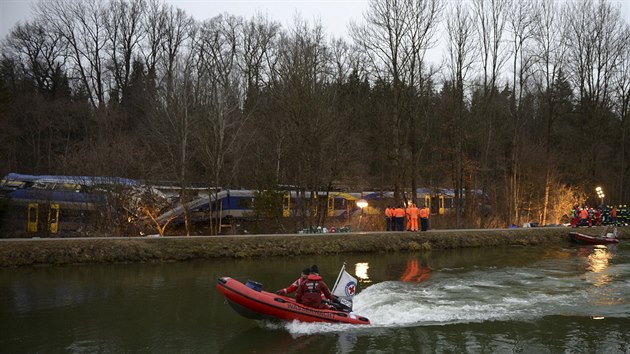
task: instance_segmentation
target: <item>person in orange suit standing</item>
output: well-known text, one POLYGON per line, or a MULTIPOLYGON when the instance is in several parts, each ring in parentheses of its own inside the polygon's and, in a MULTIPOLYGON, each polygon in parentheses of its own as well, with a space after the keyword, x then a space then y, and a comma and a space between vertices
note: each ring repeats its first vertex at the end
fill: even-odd
POLYGON ((419 210, 415 204, 413 203, 412 202, 406 210, 407 217, 409 221, 409 225, 408 230, 412 231, 413 232, 417 232, 418 230, 418 220, 419 210))
POLYGON ((388 205, 385 209, 386 229, 386 231, 393 231, 394 229, 393 218, 393 214, 394 208, 388 205))
POLYGON ((419 214, 421 225, 421 230, 423 231, 427 231, 428 229, 429 216, 430 212, 429 208, 425 205, 419 210, 419 214))
POLYGON ((393 219, 395 224, 395 231, 404 231, 404 221, 406 213, 402 205, 399 205, 398 207, 394 209, 393 219))

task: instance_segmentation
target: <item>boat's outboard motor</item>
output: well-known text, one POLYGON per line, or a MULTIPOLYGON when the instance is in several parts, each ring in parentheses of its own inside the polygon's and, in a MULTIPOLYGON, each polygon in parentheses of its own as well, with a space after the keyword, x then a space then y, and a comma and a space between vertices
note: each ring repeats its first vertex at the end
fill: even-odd
POLYGON ((334 300, 330 300, 326 299, 322 301, 331 306, 336 310, 346 312, 351 312, 352 310, 352 303, 347 300, 343 298, 337 298, 334 300))

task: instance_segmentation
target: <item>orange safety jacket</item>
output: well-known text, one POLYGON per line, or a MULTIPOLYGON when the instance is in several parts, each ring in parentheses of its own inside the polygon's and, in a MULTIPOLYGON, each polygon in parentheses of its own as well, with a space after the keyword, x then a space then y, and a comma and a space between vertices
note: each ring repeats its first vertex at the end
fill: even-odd
POLYGON ((580 211, 580 215, 581 219, 587 219, 588 217, 588 212, 586 208, 585 208, 580 211))
POLYGON ((402 208, 396 208, 394 211, 393 216, 395 217, 404 218, 406 214, 404 209, 402 208))
POLYGON ((422 207, 424 208, 420 209, 419 214, 420 218, 428 218, 429 216, 429 209, 426 207, 422 207))
POLYGON ((417 219, 418 217, 419 210, 417 207, 413 206, 407 209, 407 216, 411 219, 417 219))

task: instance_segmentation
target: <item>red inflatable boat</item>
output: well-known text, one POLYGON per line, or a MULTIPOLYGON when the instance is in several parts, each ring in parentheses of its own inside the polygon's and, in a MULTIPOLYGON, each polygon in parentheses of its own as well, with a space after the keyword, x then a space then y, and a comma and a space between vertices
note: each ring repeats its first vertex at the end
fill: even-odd
POLYGON ((297 320, 303 322, 319 322, 338 323, 361 324, 371 324, 368 319, 350 312, 313 308, 296 303, 294 299, 286 296, 278 295, 262 290, 262 285, 256 282, 250 281, 245 284, 229 277, 221 277, 217 283, 217 290, 223 295, 234 310, 243 316, 247 318, 259 320, 268 319, 277 319, 289 321, 297 320))
POLYGON ((616 237, 598 236, 584 234, 577 232, 569 232, 569 237, 570 241, 577 243, 584 244, 596 244, 600 245, 613 244, 619 243, 619 241, 616 237))

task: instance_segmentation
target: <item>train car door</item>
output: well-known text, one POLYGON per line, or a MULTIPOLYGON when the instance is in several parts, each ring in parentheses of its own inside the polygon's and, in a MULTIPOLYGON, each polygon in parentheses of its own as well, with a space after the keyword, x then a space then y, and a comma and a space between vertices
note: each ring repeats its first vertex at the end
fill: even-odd
POLYGON ((311 201, 310 199, 311 205, 311 216, 317 216, 318 212, 318 197, 317 192, 313 191, 311 193, 311 201))
POLYGON ((55 203, 51 203, 49 208, 48 219, 48 224, 50 233, 55 234, 58 232, 59 216, 60 209, 59 204, 55 203))
POLYGON ((291 206, 291 199, 290 192, 283 195, 283 206, 282 213, 283 217, 288 217, 290 216, 291 206))
POLYGON ((327 206, 327 216, 332 217, 334 216, 335 209, 334 208, 335 201, 334 200, 334 196, 330 194, 328 195, 327 206))
POLYGON ((29 203, 28 205, 28 209, 27 232, 32 233, 36 233, 38 230, 38 203, 29 203))

